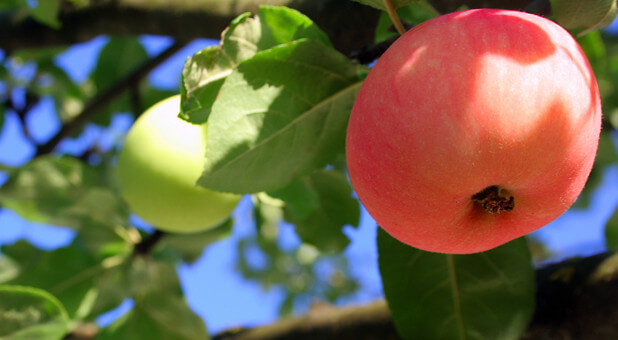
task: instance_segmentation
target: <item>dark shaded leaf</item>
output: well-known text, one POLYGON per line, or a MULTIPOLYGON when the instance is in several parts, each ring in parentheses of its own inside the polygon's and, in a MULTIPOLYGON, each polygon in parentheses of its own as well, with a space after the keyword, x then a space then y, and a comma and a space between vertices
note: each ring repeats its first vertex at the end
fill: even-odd
POLYGON ((286 220, 295 225, 297 233, 303 242, 316 246, 322 252, 341 252, 348 246, 349 240, 343 232, 344 226, 358 226, 360 219, 360 205, 357 199, 352 197, 352 188, 344 174, 338 171, 332 170, 331 171, 317 172, 307 177, 304 182, 317 196, 317 202, 315 207, 306 218, 298 218, 298 213, 294 214, 294 205, 286 205, 286 220))
MULTIPOLYGON (((114 37, 101 49, 96 66, 93 71, 91 77, 98 92, 106 90, 114 84, 121 78, 126 76, 148 58, 147 52, 136 37, 114 37)), ((115 112, 132 112, 133 109, 130 103, 129 94, 125 93, 116 99, 105 109, 106 114, 98 114, 93 122, 103 126, 109 126, 111 114, 115 112)))
POLYGON ((609 250, 614 251, 618 251, 618 206, 612 215, 607 222, 605 227, 606 245, 609 250))
POLYGON ((178 340, 207 340, 209 337, 203 321, 190 309, 183 297, 163 293, 157 294, 147 294, 135 299, 135 306, 132 310, 103 330, 96 338, 97 340, 110 339, 116 340, 127 339, 155 339, 178 340))
POLYGON ((302 220, 308 217, 318 206, 320 197, 314 187, 312 187, 307 178, 304 178, 293 182, 289 185, 279 190, 268 193, 269 196, 279 199, 285 203, 285 208, 290 217, 297 220, 302 220))
POLYGON ((98 168, 91 167, 76 159, 68 157, 44 156, 35 159, 24 166, 11 172, 8 182, 0 190, 0 201, 5 207, 14 211, 23 217, 34 222, 70 227, 78 230, 95 222, 109 226, 126 225, 129 214, 128 210, 119 197, 104 186, 104 173, 98 168))
POLYGON ((526 328, 534 310, 535 286, 535 277, 530 255, 525 239, 521 238, 486 252, 467 255, 455 255, 432 253, 419 250, 397 241, 380 228, 378 235, 379 266, 386 298, 398 331, 406 339, 518 339, 526 328))
POLYGON ((13 262, 13 270, 15 274, 3 283, 15 285, 31 286, 48 291, 59 299, 63 304, 72 318, 76 316, 78 309, 87 307, 91 302, 88 294, 95 284, 97 276, 102 272, 101 266, 88 254, 79 248, 71 246, 48 252, 37 249, 22 240, 12 245, 1 247, 2 257, 7 257, 9 261, 13 262))
POLYGON ((180 234, 176 233, 172 234, 166 234, 160 244, 161 251, 170 251, 175 253, 183 261, 191 263, 198 259, 202 254, 207 246, 224 238, 231 234, 233 225, 234 223, 232 219, 228 219, 220 225, 202 232, 187 234, 180 234))
POLYGON ((31 9, 31 14, 34 19, 44 24, 56 29, 60 28, 61 24, 58 19, 58 15, 60 11, 60 7, 61 5, 60 0, 39 0, 37 6, 31 9))

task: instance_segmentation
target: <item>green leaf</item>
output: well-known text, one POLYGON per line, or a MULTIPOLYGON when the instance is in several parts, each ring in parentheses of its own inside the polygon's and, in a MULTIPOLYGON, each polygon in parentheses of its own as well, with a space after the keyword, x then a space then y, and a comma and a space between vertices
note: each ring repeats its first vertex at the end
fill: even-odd
POLYGON ((385 295, 396 327, 403 338, 410 339, 518 339, 526 328, 534 310, 535 286, 535 274, 525 239, 521 238, 486 252, 468 255, 454 255, 425 252, 403 244, 380 229, 378 233, 378 243, 379 265, 385 295))
POLYGON ((580 36, 596 30, 599 30, 608 26, 614 21, 618 13, 618 9, 615 0, 590 0, 586 1, 576 0, 551 0, 552 12, 556 21, 562 26, 571 30, 582 30, 579 34, 580 36))
POLYGON ((585 53, 595 73, 599 75, 600 71, 605 71, 607 60, 607 53, 604 41, 601 32, 596 31, 578 38, 577 41, 580 46, 585 53))
POLYGON ((253 203, 254 207, 253 212, 256 228, 258 232, 258 239, 269 243, 276 241, 279 229, 279 224, 282 219, 284 202, 273 198, 264 193, 260 193, 253 196, 253 203))
POLYGON ((268 195, 284 202, 286 211, 292 218, 301 220, 307 218, 311 212, 312 212, 318 207, 319 201, 319 197, 318 193, 311 185, 308 179, 305 178, 298 180, 293 182, 289 185, 279 190, 268 193, 268 195))
POLYGON ((104 174, 100 169, 89 166, 78 160, 70 157, 45 156, 36 158, 24 166, 11 172, 8 182, 0 190, 0 201, 5 207, 14 211, 30 221, 70 227, 78 230, 95 222, 110 226, 125 225, 129 215, 128 210, 119 197, 103 186, 104 174))
MULTIPOLYGON (((111 263, 105 262, 105 270, 98 275, 95 286, 91 291, 94 298, 90 302, 86 309, 78 316, 82 319, 87 320, 92 320, 99 315, 111 311, 120 305, 125 299, 130 297, 132 292, 130 291, 131 285, 128 279, 128 273, 132 270, 128 261, 118 265, 111 263)), ((120 261, 121 259, 117 257, 110 257, 110 261, 120 261)))
POLYGON ((233 223, 233 219, 229 219, 215 228, 197 233, 187 234, 166 234, 161 243, 161 247, 167 250, 172 251, 177 254, 183 261, 191 263, 198 259, 202 254, 204 250, 207 246, 224 238, 231 234, 233 223))
MULTIPOLYGON (((354 0, 354 1, 382 10, 386 10, 385 0, 354 0)), ((412 4, 419 1, 420 0, 390 0, 392 5, 396 9, 400 7, 412 4)))
MULTIPOLYGON (((435 17, 439 14, 424 1, 414 1, 412 4, 398 8, 397 13, 401 21, 411 25, 417 25, 435 17)), ((379 42, 398 36, 398 34, 394 28, 392 28, 392 21, 386 12, 382 12, 377 25, 375 33, 375 41, 379 42)))
POLYGON ((187 60, 182 73, 183 77, 181 90, 182 100, 181 106, 183 117, 191 122, 200 124, 207 121, 213 104, 225 79, 240 62, 250 58, 258 52, 303 38, 313 39, 321 42, 328 46, 332 46, 327 36, 310 19, 299 12, 285 7, 261 6, 255 18, 251 18, 247 12, 233 20, 229 27, 223 32, 220 44, 203 49, 187 60))
POLYGON ((618 151, 613 141, 610 133, 601 133, 596 157, 594 163, 594 165, 583 190, 574 205, 577 208, 584 208, 588 206, 590 202, 590 197, 592 193, 602 182, 603 175, 608 166, 615 164, 618 164, 618 151))
MULTIPOLYGON (((99 55, 96 66, 91 77, 98 92, 103 91, 107 89, 117 82, 121 78, 126 76, 148 58, 147 52, 136 37, 114 37, 104 46, 99 55)), ((111 103, 106 109, 106 114, 99 114, 93 122, 103 126, 108 126, 112 112, 128 112, 133 111, 130 103, 129 94, 125 93, 111 103)))
POLYGON ((184 298, 171 294, 161 293, 159 294, 147 294, 135 300, 135 306, 132 310, 103 330, 95 339, 100 340, 111 339, 115 340, 130 339, 155 339, 178 340, 206 340, 210 338, 203 322, 189 307, 184 298))
POLYGON ((212 189, 237 193, 247 193, 276 190, 285 186, 297 178, 322 168, 344 150, 345 133, 350 112, 361 83, 356 72, 356 68, 346 57, 314 40, 299 40, 292 43, 260 52, 250 59, 244 61, 228 77, 222 87, 208 122, 207 157, 208 163, 198 183, 212 189))
POLYGON ((13 262, 17 274, 4 283, 36 287, 48 291, 59 299, 67 309, 70 316, 75 316, 84 303, 89 303, 88 294, 95 284, 97 276, 101 271, 101 267, 88 253, 74 246, 65 247, 50 252, 46 252, 35 248, 23 240, 12 245, 0 247, 3 256, 13 262))
POLYGON ((58 19, 58 15, 60 11, 61 5, 60 0, 38 0, 38 4, 36 8, 31 9, 31 14, 34 19, 38 21, 55 29, 59 29, 61 27, 61 23, 58 19))
POLYGON ((41 63, 51 62, 55 56, 65 51, 68 47, 62 47, 55 46, 51 47, 27 48, 14 51, 11 55, 13 59, 21 63, 24 63, 30 61, 41 63))
POLYGON ((607 222, 605 229, 606 243, 608 250, 614 251, 618 250, 618 206, 612 215, 607 222))
POLYGON ((106 258, 114 256, 126 256, 133 250, 133 244, 131 241, 130 230, 120 225, 113 226, 93 219, 83 219, 85 227, 79 230, 74 240, 75 243, 82 247, 91 255, 98 260, 101 261, 106 258))
POLYGON ((41 75, 41 79, 45 79, 46 76, 50 78, 46 81, 37 83, 37 86, 33 89, 39 96, 53 96, 56 109, 61 121, 65 122, 72 119, 81 112, 85 104, 85 96, 84 92, 69 76, 63 69, 55 65, 52 59, 38 62, 38 71, 41 75))
POLYGON ((139 63, 147 59, 147 54, 144 48, 136 38, 132 37, 114 37, 101 49, 95 69, 93 71, 92 78, 98 90, 107 89, 119 79, 131 72, 139 63))
POLYGON ((7 10, 14 10, 12 11, 21 10, 28 10, 30 9, 26 0, 3 0, 0 4, 0 10, 4 11, 7 10))
POLYGON ((69 329, 69 319, 66 311, 62 305, 54 296, 43 290, 31 287, 8 285, 0 285, 0 338, 13 340, 40 339, 52 340, 55 339, 62 339, 69 329))
POLYGON ((179 295, 182 293, 180 282, 174 263, 163 262, 150 257, 135 257, 132 262, 128 274, 128 281, 130 285, 130 291, 133 296, 137 296, 144 295, 148 293, 156 293, 173 292, 179 295))
POLYGON ((357 227, 360 220, 360 204, 352 195, 352 188, 344 174, 338 171, 332 171, 317 172, 307 177, 304 181, 311 191, 317 194, 316 206, 307 217, 301 218, 293 211, 299 208, 294 208, 293 201, 291 206, 286 203, 286 220, 295 225, 297 233, 303 242, 313 245, 324 252, 341 252, 348 246, 349 240, 343 232, 343 227, 347 225, 357 227))

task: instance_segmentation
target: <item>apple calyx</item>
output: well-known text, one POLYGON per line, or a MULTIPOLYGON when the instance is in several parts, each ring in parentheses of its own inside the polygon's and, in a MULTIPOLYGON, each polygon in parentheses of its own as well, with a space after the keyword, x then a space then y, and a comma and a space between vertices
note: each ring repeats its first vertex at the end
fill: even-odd
POLYGON ((499 214, 505 212, 514 210, 514 197, 506 190, 495 185, 492 185, 473 195, 471 198, 475 205, 481 208, 485 211, 492 214, 499 214))

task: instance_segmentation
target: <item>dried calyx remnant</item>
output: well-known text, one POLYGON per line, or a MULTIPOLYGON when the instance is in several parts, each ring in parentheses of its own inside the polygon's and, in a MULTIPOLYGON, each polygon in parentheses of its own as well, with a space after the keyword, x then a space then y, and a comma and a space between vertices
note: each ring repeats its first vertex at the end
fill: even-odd
POLYGON ((474 203, 485 211, 492 214, 498 214, 509 211, 512 211, 514 207, 514 197, 509 194, 506 190, 494 185, 495 186, 490 186, 475 194, 471 198, 474 203))

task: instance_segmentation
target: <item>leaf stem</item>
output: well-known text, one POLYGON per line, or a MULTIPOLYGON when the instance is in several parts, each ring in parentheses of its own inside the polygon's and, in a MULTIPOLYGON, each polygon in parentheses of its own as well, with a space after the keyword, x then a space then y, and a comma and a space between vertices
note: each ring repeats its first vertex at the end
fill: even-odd
POLYGON ((142 255, 149 254, 154 247, 163 237, 166 233, 160 230, 156 230, 154 233, 145 238, 139 243, 135 245, 133 252, 133 256, 138 255, 142 255))
POLYGON ((405 32, 403 25, 400 20, 392 3, 391 0, 383 0, 386 8, 386 10, 396 29, 400 35, 403 35, 405 32))

